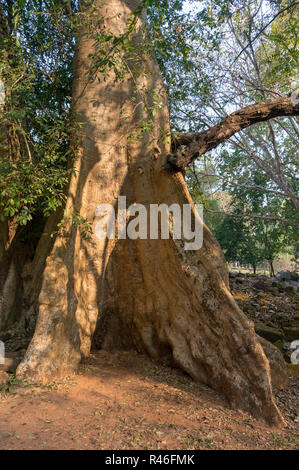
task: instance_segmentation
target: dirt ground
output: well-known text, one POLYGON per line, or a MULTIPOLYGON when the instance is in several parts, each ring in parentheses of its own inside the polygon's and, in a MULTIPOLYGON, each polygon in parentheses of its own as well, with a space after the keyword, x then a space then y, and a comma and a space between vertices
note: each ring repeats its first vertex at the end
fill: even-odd
POLYGON ((82 365, 78 373, 58 383, 53 383, 46 387, 27 386, 23 384, 12 384, 9 391, 0 393, 0 449, 156 449, 191 449, 299 449, 299 419, 293 409, 298 409, 299 387, 299 378, 292 378, 290 387, 285 391, 281 391, 277 394, 279 406, 287 420, 288 427, 283 430, 271 428, 253 418, 246 413, 230 409, 224 399, 206 386, 195 384, 188 376, 177 370, 132 352, 109 353, 102 351, 97 351, 82 365))

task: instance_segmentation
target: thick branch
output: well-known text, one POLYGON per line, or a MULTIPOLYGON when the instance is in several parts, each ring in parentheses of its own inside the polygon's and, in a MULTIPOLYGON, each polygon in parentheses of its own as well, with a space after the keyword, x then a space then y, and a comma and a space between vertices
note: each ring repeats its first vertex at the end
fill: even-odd
POLYGON ((269 100, 245 107, 227 116, 222 122, 203 132, 199 133, 181 133, 176 135, 173 140, 173 154, 169 155, 167 161, 168 167, 178 171, 182 171, 193 161, 200 156, 215 148, 221 143, 225 141, 241 130, 246 128, 256 123, 266 121, 275 117, 299 115, 299 104, 295 105, 288 96, 269 100), (187 148, 174 152, 179 146, 186 146, 187 148))

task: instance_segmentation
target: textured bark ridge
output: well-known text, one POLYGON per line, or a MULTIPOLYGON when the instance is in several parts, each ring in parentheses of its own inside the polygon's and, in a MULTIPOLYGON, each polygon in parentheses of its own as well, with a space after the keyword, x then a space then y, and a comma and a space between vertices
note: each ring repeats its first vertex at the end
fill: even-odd
MULTIPOLYGON (((78 229, 70 223, 61 231, 47 260, 39 302, 39 314, 35 333, 26 355, 17 372, 18 378, 46 382, 73 371, 78 365, 81 358, 88 355, 95 330, 94 343, 103 348, 132 347, 155 358, 168 355, 195 380, 206 383, 224 394, 233 407, 244 409, 272 424, 282 424, 283 420, 273 400, 268 362, 254 332, 253 324, 247 320, 234 301, 228 287, 228 275, 223 253, 208 228, 204 226, 204 244, 200 251, 185 251, 181 240, 100 240, 93 234, 89 240, 83 239, 78 229)), ((71 180, 67 205, 67 213, 78 212, 95 227, 99 218, 95 215, 98 204, 109 203, 116 207, 118 195, 127 196, 127 206, 135 202, 148 206, 153 203, 180 204, 192 204, 183 176, 160 170, 170 149, 167 101, 158 66, 153 56, 143 48, 141 31, 136 34, 136 49, 134 58, 123 55, 122 59, 131 70, 124 81, 116 81, 112 72, 91 83, 86 80, 89 54, 94 51, 94 40, 86 34, 81 37, 75 60, 74 97, 75 108, 82 125, 82 142, 75 167, 77 176, 71 180), (151 119, 149 111, 157 97, 164 105, 157 110, 151 131, 144 132, 141 138, 134 138, 143 124, 151 119)), ((119 34, 124 32, 127 19, 140 2, 136 0, 106 0, 99 3, 97 28, 119 34)), ((144 17, 138 20, 137 30, 144 26, 144 17)))

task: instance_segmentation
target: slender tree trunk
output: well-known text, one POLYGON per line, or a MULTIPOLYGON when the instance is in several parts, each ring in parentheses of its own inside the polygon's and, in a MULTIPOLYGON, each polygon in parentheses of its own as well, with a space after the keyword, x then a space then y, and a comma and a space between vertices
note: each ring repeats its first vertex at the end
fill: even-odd
POLYGON ((270 273, 270 277, 275 277, 275 273, 273 264, 273 260, 269 260, 270 273))
MULTIPOLYGON (((255 335, 253 324, 247 320, 234 301, 228 287, 228 274, 223 252, 205 225, 203 249, 196 251, 185 251, 181 240, 99 240, 93 233, 90 239, 82 239, 79 229, 68 222, 61 230, 46 264, 39 301, 39 314, 35 333, 26 355, 17 372, 18 378, 46 382, 72 372, 90 351, 93 335, 96 346, 108 349, 119 347, 134 348, 155 358, 168 355, 195 380, 205 383, 224 394, 233 407, 244 409, 272 424, 282 424, 283 420, 273 400, 270 377, 269 364, 255 335)), ((167 100, 156 58, 145 47, 142 31, 145 25, 144 13, 138 20, 133 57, 124 52, 119 59, 129 71, 124 80, 115 81, 114 73, 107 71, 104 77, 98 73, 98 79, 89 83, 87 69, 90 64, 90 54, 95 51, 95 40, 86 33, 81 36, 75 59, 73 99, 75 110, 82 125, 82 138, 75 167, 77 177, 72 177, 66 209, 69 216, 76 211, 95 228, 98 221, 95 210, 100 203, 108 203, 117 206, 118 195, 127 196, 127 205, 137 202, 149 207, 153 203, 180 204, 193 204, 181 173, 171 175, 161 169, 170 150, 167 100), (135 138, 144 124, 153 120, 150 112, 157 98, 163 104, 156 111, 151 130, 142 133, 142 138, 135 138)), ((97 6, 97 31, 109 31, 119 35, 125 32, 127 19, 140 2, 136 0, 103 0, 97 6)))

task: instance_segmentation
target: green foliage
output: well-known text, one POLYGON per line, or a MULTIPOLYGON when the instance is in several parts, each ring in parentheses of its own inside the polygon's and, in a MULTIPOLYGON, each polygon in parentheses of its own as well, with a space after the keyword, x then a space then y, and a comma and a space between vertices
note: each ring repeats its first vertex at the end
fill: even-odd
POLYGON ((11 374, 13 373, 9 374, 9 378, 8 382, 2 389, 3 392, 7 392, 9 393, 13 391, 17 387, 21 384, 21 380, 16 379, 15 374, 11 374))
MULTIPOLYGON (((298 66, 299 60, 298 38, 299 22, 298 5, 296 10, 286 11, 278 17, 271 27, 271 30, 265 34, 264 48, 259 51, 260 60, 265 70, 265 75, 264 79, 265 83, 268 87, 277 87, 278 82, 281 90, 288 94, 291 82, 298 78, 299 70, 298 66)), ((287 2, 282 2, 281 7, 285 7, 287 2)))
MULTIPOLYGON (((266 260, 270 262, 274 261, 279 253, 285 252, 287 248, 286 241, 286 236, 284 228, 281 224, 275 224, 253 219, 247 220, 243 218, 225 216, 221 223, 216 227, 215 234, 224 252, 227 262, 238 262, 242 265, 250 265, 255 269, 262 261, 266 260)), ((236 216, 240 215, 237 210, 233 213, 236 216)))
POLYGON ((244 219, 240 219, 226 216, 220 224, 216 227, 215 234, 224 252, 227 262, 238 262, 243 265, 247 265, 248 264, 254 267, 262 260, 262 253, 258 246, 258 242, 255 235, 252 230, 251 226, 245 223, 244 219))
MULTIPOLYGON (((58 224, 58 229, 63 228, 68 221, 71 221, 72 226, 78 228, 79 228, 80 232, 81 238, 86 240, 90 239, 93 232, 90 222, 82 216, 77 212, 76 211, 69 215, 65 214, 63 218, 58 224)), ((54 234, 52 234, 53 238, 54 234)))
POLYGON ((59 2, 52 2, 49 8, 45 2, 20 0, 17 2, 7 2, 6 14, 9 26, 9 34, 1 39, 0 50, 0 78, 4 81, 6 93, 5 105, 0 107, 0 116, 2 136, 0 143, 0 216, 2 221, 5 217, 13 218, 23 226, 31 220, 35 212, 41 213, 46 217, 64 203, 66 186, 71 172, 67 168, 67 162, 73 159, 73 150, 70 144, 70 136, 74 129, 69 113, 71 89, 71 58, 73 53, 74 41, 71 22, 66 18, 59 2))
POLYGON ((64 190, 68 180, 67 172, 61 172, 59 169, 47 166, 46 161, 35 165, 21 160, 11 165, 1 161, 0 168, 0 220, 4 221, 4 218, 15 218, 21 225, 25 225, 28 221, 32 220, 32 215, 38 208, 46 217, 62 205, 65 199, 64 190))

